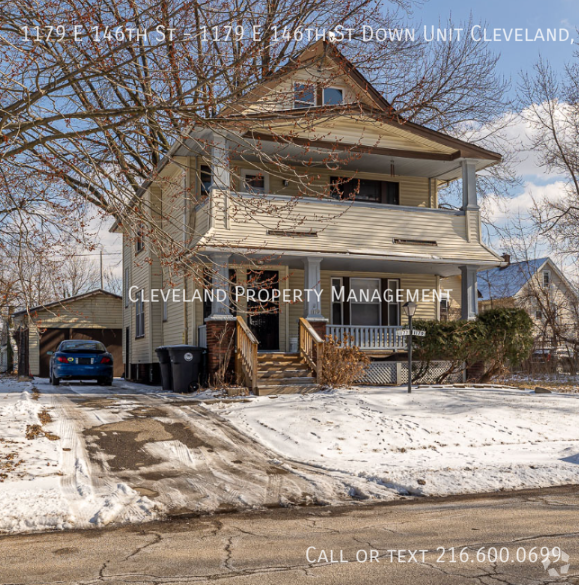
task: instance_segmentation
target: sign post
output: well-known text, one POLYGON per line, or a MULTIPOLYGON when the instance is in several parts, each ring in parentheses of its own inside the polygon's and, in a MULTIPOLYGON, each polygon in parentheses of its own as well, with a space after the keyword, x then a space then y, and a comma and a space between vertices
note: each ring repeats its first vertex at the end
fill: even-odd
POLYGON ((416 303, 409 301, 403 305, 404 312, 408 318, 409 327, 408 330, 398 330, 396 334, 409 337, 407 346, 408 350, 408 393, 412 393, 412 335, 425 336, 425 331, 413 331, 412 324, 413 318, 417 308, 416 303))

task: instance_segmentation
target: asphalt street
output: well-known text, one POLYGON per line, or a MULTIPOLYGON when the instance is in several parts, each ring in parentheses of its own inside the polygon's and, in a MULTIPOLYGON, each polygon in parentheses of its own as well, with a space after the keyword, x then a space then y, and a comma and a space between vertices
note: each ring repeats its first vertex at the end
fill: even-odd
POLYGON ((332 584, 447 585, 461 584, 496 585, 500 584, 579 583, 579 487, 564 487, 509 494, 395 502, 379 505, 358 505, 342 507, 302 507, 196 517, 176 517, 169 521, 107 529, 10 536, 0 538, 0 581, 4 584, 85 584, 108 583, 156 584, 221 583, 292 585, 302 583, 332 584))

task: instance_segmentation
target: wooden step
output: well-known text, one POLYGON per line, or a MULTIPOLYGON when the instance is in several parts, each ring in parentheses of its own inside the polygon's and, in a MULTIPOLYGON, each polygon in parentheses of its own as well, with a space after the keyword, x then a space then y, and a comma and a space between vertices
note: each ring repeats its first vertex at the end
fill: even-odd
POLYGON ((259 379, 282 378, 295 377, 301 377, 308 378, 312 376, 312 373, 310 369, 306 367, 300 368, 295 368, 285 368, 277 369, 279 368, 265 369, 259 369, 257 375, 259 379))
POLYGON ((258 380, 258 386, 264 385, 271 386, 294 384, 303 384, 308 385, 315 382, 314 377, 308 377, 300 376, 298 377, 272 378, 269 378, 258 380), (262 384, 259 384, 261 380, 262 384))

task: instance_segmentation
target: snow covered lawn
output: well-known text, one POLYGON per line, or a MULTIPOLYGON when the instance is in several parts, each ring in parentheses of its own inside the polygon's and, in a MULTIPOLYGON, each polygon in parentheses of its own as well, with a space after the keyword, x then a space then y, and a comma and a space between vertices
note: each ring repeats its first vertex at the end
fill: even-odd
POLYGON ((404 388, 367 387, 312 394, 254 398, 251 402, 207 405, 241 430, 286 458, 350 476, 359 487, 361 478, 367 487, 357 488, 361 497, 397 497, 401 494, 442 495, 519 489, 579 483, 579 395, 545 394, 506 389, 420 388, 409 395, 404 388))

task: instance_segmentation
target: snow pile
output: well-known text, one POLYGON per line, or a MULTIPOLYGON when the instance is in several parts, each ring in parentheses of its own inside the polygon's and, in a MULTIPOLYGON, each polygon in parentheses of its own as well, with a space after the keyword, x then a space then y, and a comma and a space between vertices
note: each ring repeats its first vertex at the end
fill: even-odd
POLYGON ((579 396, 557 394, 541 395, 513 390, 491 389, 421 388, 409 395, 403 388, 360 388, 301 395, 264 396, 245 403, 211 404, 206 407, 219 413, 242 431, 290 460, 309 464, 333 473, 337 472, 367 483, 359 497, 393 497, 397 495, 444 495, 518 489, 579 483, 579 396), (378 485, 388 489, 378 496, 375 489, 378 485))
POLYGON ((113 522, 137 522, 155 519, 162 513, 158 505, 125 485, 102 482, 95 486, 90 473, 83 447, 69 421, 65 420, 51 396, 34 391, 32 384, 23 385, 11 380, 3 379, 0 385, 0 533, 11 533, 101 526, 113 522), (35 425, 43 430, 33 438, 26 438, 27 430, 35 425), (47 422, 46 413, 50 414, 51 422, 47 422))

